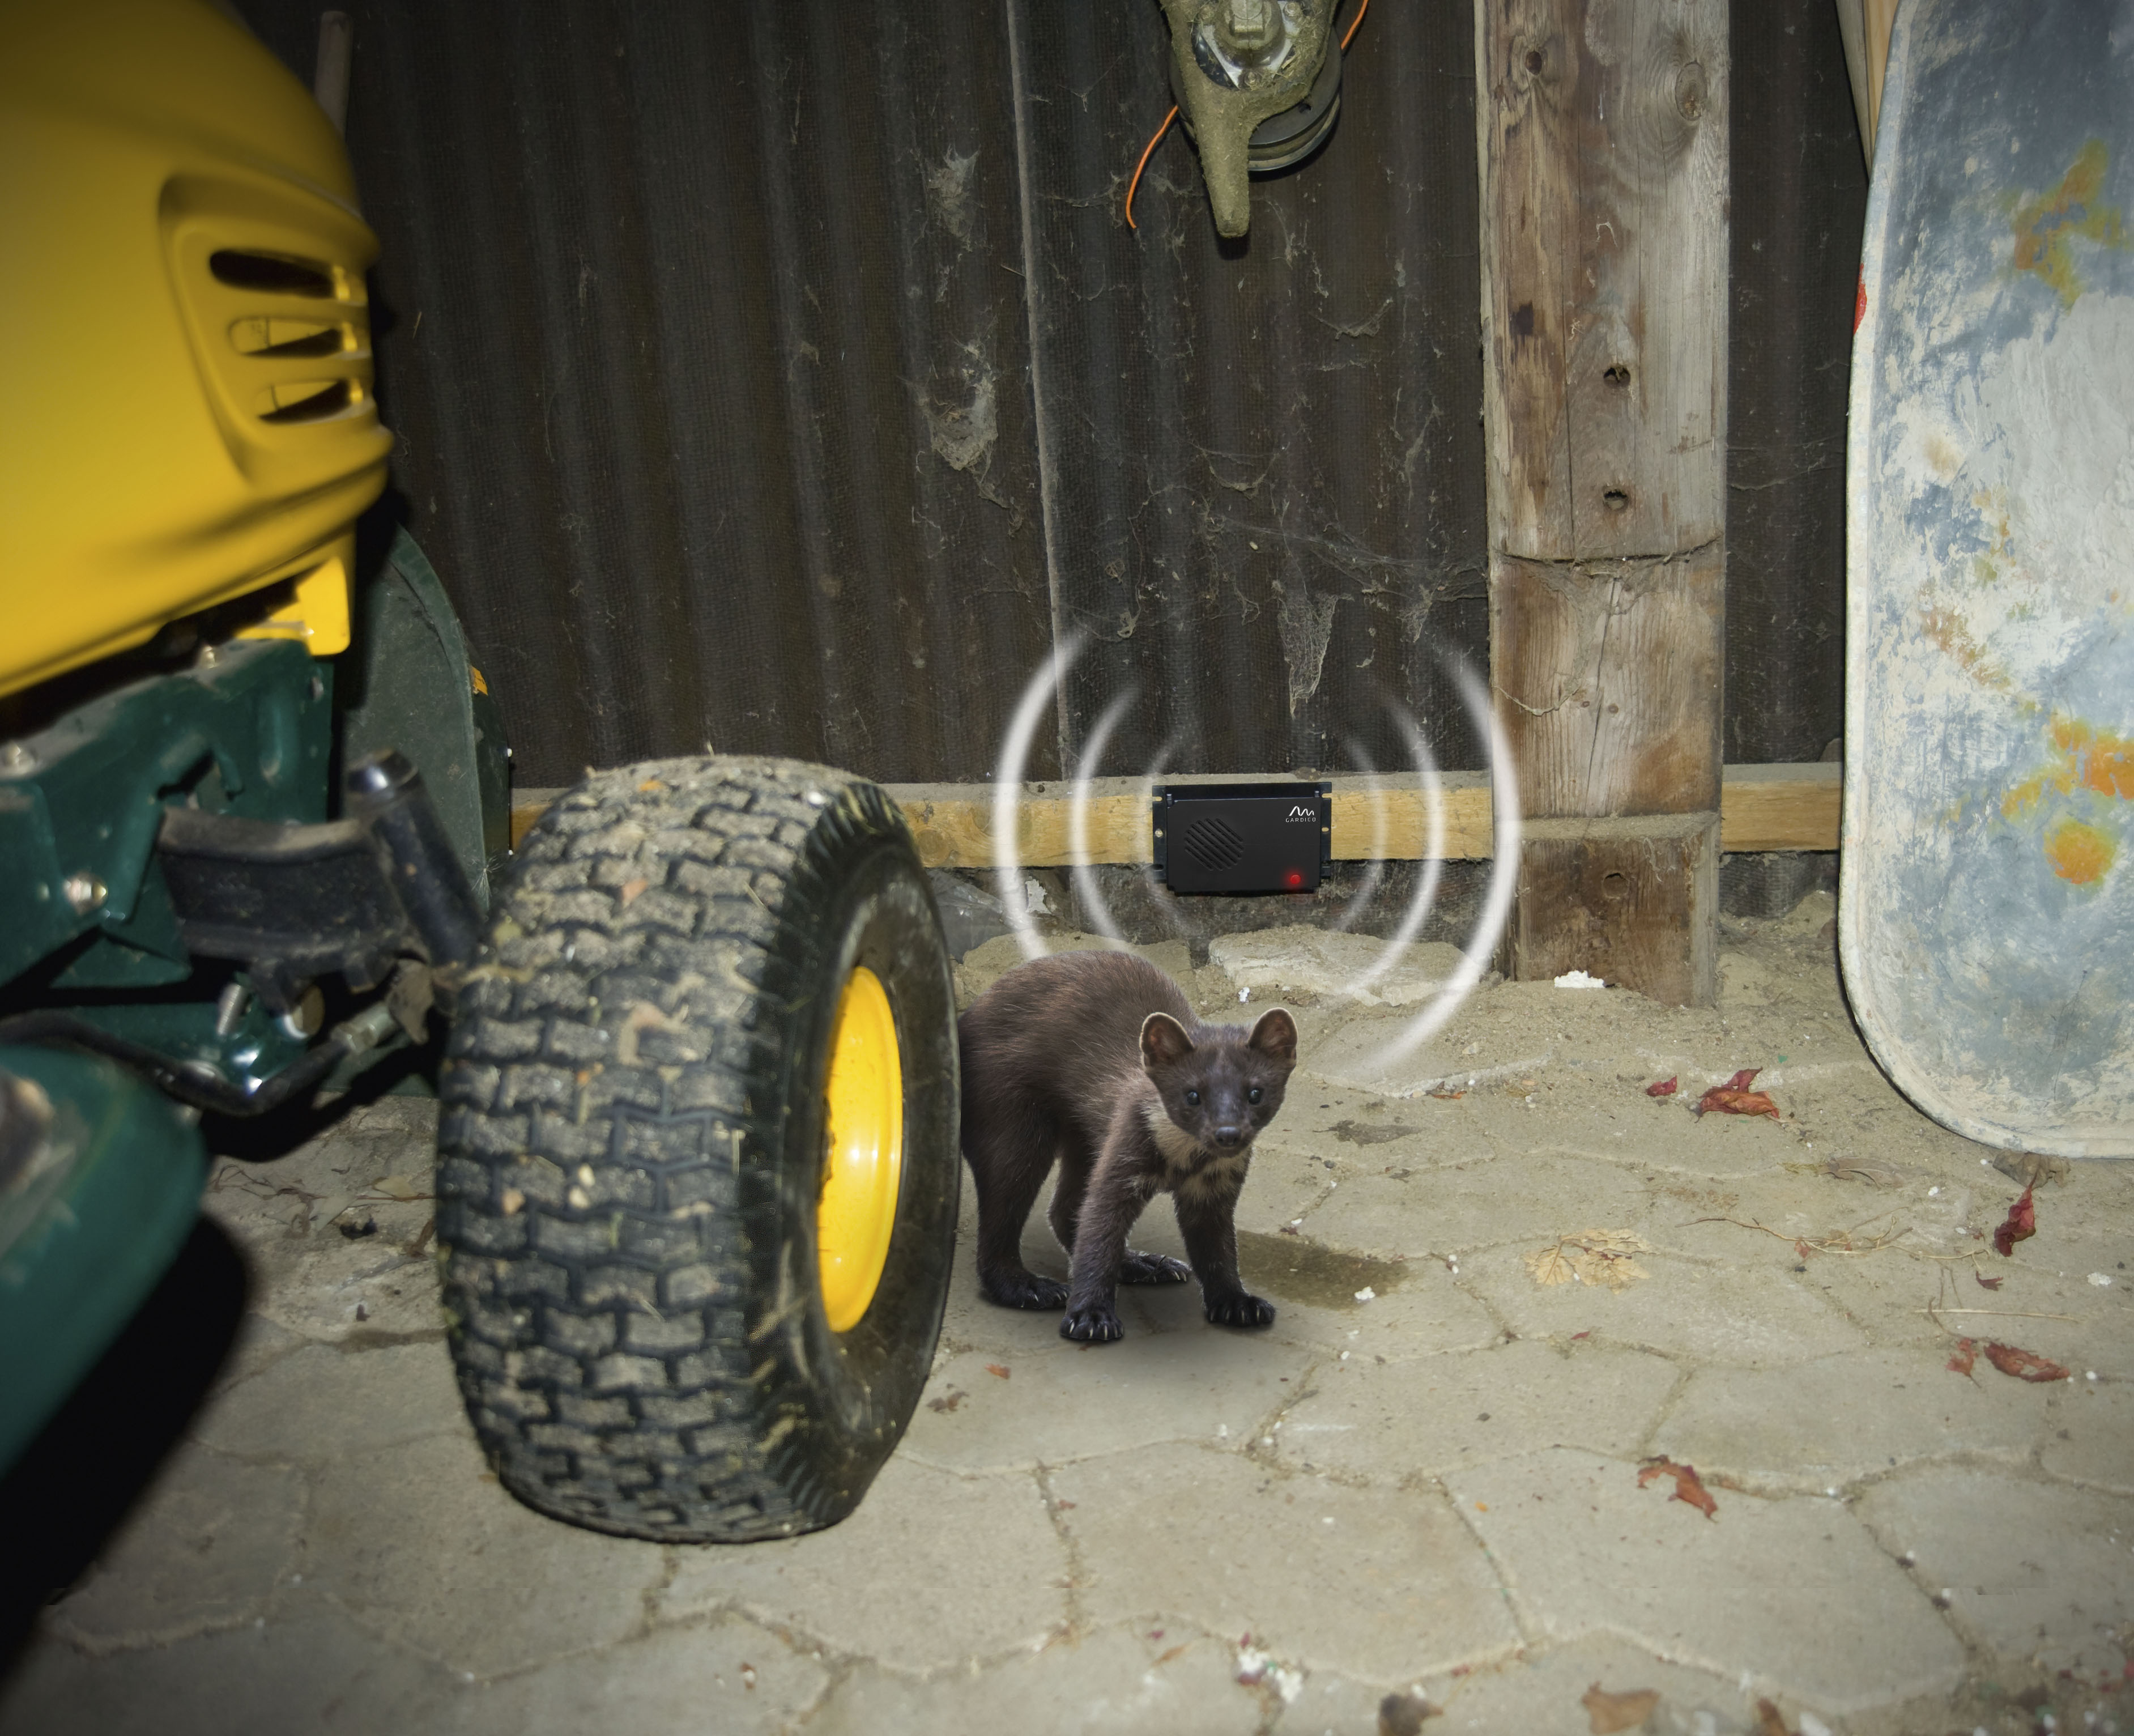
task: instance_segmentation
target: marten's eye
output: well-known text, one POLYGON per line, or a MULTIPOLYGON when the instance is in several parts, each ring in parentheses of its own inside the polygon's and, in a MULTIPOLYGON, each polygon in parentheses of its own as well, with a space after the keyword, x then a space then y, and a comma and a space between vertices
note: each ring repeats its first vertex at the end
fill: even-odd
POLYGON ((1260 1088, 1253 1087, 1248 1091, 1248 1102, 1253 1105, 1258 1105, 1263 1100, 1263 1093, 1260 1088))
POLYGON ((1201 1100, 1201 1095, 1198 1090, 1188 1090, 1185 1094, 1185 1101, 1189 1106, 1198 1107, 1201 1100))

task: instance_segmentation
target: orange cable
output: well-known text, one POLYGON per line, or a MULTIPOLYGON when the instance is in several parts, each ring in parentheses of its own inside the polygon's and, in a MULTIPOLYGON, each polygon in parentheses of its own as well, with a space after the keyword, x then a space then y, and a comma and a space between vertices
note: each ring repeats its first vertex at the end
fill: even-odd
POLYGON ((1147 162, 1180 112, 1174 104, 1144 150, 1130 182, 1125 198, 1125 219, 1130 231, 1137 229, 1132 216, 1133 197, 1147 162))
MULTIPOLYGON (((1179 114, 1179 108, 1174 104, 1151 138, 1141 156, 1130 181, 1124 200, 1125 220, 1130 231, 1138 230, 1132 215, 1133 200, 1147 162, 1179 114)), ((1363 0, 1340 43, 1340 51, 1345 54, 1368 11, 1370 0, 1363 0)))

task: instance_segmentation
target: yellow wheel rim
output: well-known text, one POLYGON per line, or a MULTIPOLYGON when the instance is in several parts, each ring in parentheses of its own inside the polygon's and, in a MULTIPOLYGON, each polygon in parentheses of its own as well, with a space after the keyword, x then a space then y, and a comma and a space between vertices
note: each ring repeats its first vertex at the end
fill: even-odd
POLYGON ((866 967, 855 967, 843 990, 836 1018, 825 1089, 828 1146, 817 1224, 820 1283, 828 1325, 840 1333, 857 1325, 871 1304, 886 1263, 896 1220, 900 1176, 903 1125, 900 1060, 894 1016, 880 979, 866 967))

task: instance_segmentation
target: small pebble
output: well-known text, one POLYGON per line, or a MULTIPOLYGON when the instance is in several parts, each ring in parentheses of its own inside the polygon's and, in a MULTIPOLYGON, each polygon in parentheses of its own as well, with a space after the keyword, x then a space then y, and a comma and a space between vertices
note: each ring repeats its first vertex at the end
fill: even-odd
POLYGON ((1375 1293, 1373 1288, 1368 1286, 1354 1293, 1354 1299, 1359 1303, 1369 1303, 1375 1298, 1375 1293))

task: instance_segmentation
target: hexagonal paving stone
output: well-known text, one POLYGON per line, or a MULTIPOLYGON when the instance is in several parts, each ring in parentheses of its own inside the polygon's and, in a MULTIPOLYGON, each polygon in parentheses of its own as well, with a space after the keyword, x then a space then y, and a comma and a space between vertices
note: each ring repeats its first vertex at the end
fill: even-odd
POLYGON ((1035 1478, 1028 1475, 960 1477, 898 1454, 885 1467, 855 1513, 835 1526, 794 1539, 683 1551, 674 1583, 660 1598, 664 1614, 735 1606, 782 1628, 804 1633, 841 1652, 867 1656, 906 1672, 942 1669, 1041 1641, 1067 1622, 1069 1561, 1035 1478))
POLYGON ((1082 1569, 1081 1602, 1095 1620, 1185 1618, 1206 1632, 1253 1635, 1255 1642, 1291 1663, 1388 1680, 1494 1656, 1516 1646, 1518 1637, 1484 1553, 1433 1490, 1398 1494, 1354 1489, 1311 1477, 1284 1476, 1240 1455, 1181 1445, 1090 1461, 1055 1472, 1051 1484, 1082 1569))
POLYGON ((1760 1691, 1781 1693, 1827 1718, 1951 1686, 1963 1671, 1963 1651, 1930 1604, 1841 1502, 1805 1497, 1770 1501, 1720 1489, 1712 1518, 1674 1497, 1669 1477, 1641 1488, 1635 1463, 1562 1448, 1455 1473, 1446 1484, 1504 1574, 1525 1620, 1548 1640, 1569 1641, 1601 1632, 1716 1675, 1741 1676, 1760 1691))

